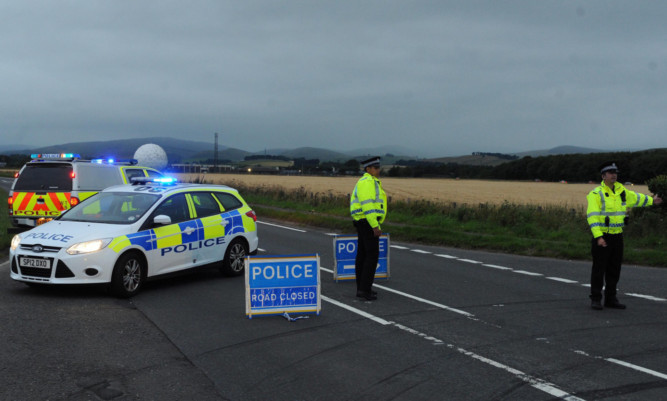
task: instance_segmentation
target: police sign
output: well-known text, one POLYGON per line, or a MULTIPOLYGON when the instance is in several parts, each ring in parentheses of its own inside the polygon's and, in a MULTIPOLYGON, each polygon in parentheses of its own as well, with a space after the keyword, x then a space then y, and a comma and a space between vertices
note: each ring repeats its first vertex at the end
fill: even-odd
MULTIPOLYGON (((358 241, 357 235, 338 235, 334 237, 334 253, 335 261, 334 278, 336 281, 341 280, 347 280, 356 279, 355 270, 355 263, 358 241)), ((381 234, 379 241, 379 257, 378 264, 375 275, 375 279, 387 279, 389 276, 389 234, 381 234)))
POLYGON ((320 291, 319 255, 272 256, 250 257, 246 259, 245 277, 246 287, 246 314, 250 319, 254 315, 281 314, 286 313, 319 313, 321 308, 320 291))

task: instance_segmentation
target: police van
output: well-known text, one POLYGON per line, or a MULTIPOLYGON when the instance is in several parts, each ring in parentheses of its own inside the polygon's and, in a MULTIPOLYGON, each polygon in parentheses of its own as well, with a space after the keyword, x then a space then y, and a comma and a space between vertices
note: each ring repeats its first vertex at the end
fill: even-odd
POLYGON ((26 163, 16 175, 8 197, 9 217, 14 227, 33 227, 57 217, 66 210, 105 188, 110 186, 130 183, 131 177, 163 177, 162 173, 152 168, 137 166, 137 160, 118 162, 111 159, 82 160, 78 154, 64 153, 60 154, 32 154, 30 162, 26 163))
POLYGON ((10 246, 10 275, 12 279, 29 284, 57 285, 62 284, 107 284, 117 297, 130 297, 137 293, 147 279, 203 265, 217 264, 224 275, 239 276, 244 272, 246 256, 257 253, 258 243, 255 213, 235 189, 220 185, 158 183, 166 178, 149 185, 141 180, 133 179, 139 185, 124 185, 110 187, 85 200, 56 219, 14 236, 10 246))

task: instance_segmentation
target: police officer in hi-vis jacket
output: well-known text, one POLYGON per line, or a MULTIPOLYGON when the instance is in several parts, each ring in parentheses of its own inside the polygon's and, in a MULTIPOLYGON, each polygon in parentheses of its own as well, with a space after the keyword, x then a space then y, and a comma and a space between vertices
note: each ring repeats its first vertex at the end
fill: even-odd
POLYGON ((380 157, 374 157, 360 163, 365 172, 357 183, 351 196, 350 207, 350 212, 357 230, 358 236, 357 253, 355 263, 357 290, 356 296, 371 301, 377 299, 377 294, 372 289, 375 274, 379 257, 379 238, 382 234, 381 225, 385 220, 387 209, 387 197, 379 180, 380 170, 380 157))
POLYGON ((591 291, 590 296, 592 309, 603 310, 602 293, 604 284, 604 307, 619 309, 626 309, 625 305, 619 302, 617 298, 617 286, 620 276, 623 253, 623 229, 626 223, 626 213, 629 208, 656 205, 662 203, 662 199, 657 196, 652 197, 626 189, 623 185, 617 182, 619 170, 615 161, 605 162, 599 167, 603 182, 587 195, 587 220, 593 236, 592 243, 592 256, 593 260, 591 278, 591 291))

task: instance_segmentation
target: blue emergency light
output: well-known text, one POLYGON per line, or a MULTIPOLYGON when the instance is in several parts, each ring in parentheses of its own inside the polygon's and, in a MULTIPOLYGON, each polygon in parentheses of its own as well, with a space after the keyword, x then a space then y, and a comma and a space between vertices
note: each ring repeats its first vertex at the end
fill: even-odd
POLYGON ((166 185, 172 185, 177 183, 177 179, 170 177, 132 177, 130 181, 134 185, 140 185, 138 184, 145 185, 149 184, 166 185))

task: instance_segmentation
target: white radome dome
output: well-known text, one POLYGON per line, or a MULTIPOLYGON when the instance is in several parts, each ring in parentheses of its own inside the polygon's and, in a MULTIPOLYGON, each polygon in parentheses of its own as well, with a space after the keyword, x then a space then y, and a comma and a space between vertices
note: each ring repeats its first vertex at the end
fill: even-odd
POLYGON ((133 158, 137 160, 139 165, 156 169, 161 170, 167 166, 168 162, 167 154, 159 145, 153 144, 144 144, 135 151, 133 158))

